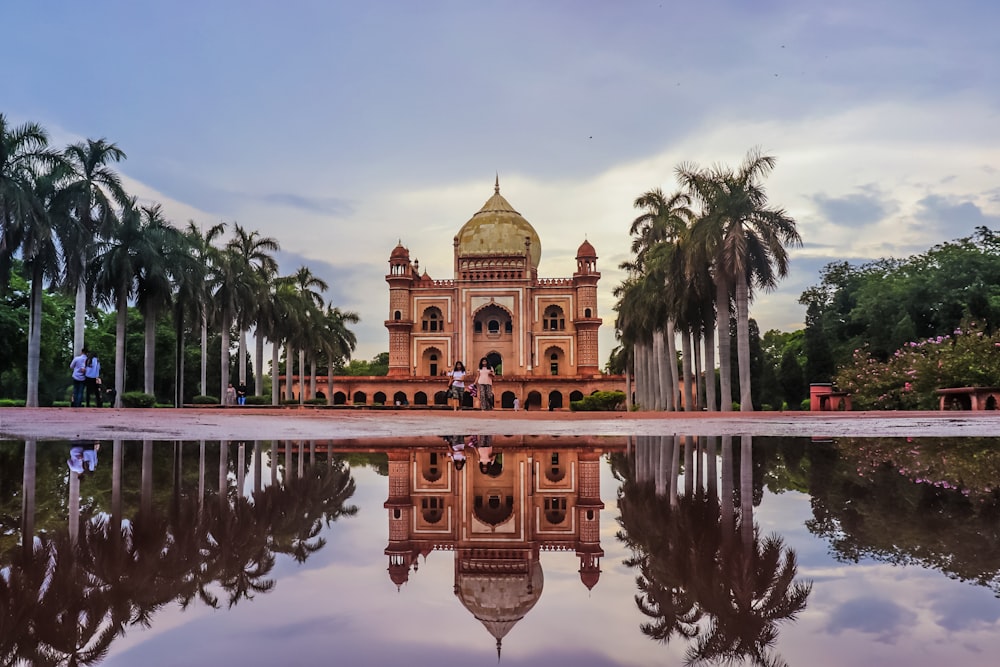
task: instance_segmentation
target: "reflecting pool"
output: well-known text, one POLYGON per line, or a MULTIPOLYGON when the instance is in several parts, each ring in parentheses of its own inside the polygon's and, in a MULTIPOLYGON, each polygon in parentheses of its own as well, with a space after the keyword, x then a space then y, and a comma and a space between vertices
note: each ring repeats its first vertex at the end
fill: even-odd
POLYGON ((0 441, 0 664, 129 665, 496 665, 705 665, 884 666, 996 665, 1000 645, 1000 439, 518 436, 457 434, 438 437, 312 441, 0 441))

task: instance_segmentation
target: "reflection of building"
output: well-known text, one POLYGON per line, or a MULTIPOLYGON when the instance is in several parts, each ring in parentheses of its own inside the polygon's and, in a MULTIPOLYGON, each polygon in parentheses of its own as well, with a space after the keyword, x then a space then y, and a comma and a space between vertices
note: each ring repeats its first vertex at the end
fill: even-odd
POLYGON ((576 252, 576 270, 570 278, 539 278, 538 269, 541 253, 540 237, 530 223, 500 194, 498 179, 493 196, 460 228, 453 241, 453 278, 433 279, 400 242, 390 253, 387 280, 389 288, 389 318, 385 322, 389 335, 389 369, 387 378, 335 378, 334 404, 370 403, 421 405, 446 404, 441 376, 460 359, 471 371, 484 356, 499 371, 495 382, 496 407, 511 408, 516 396, 527 409, 548 408, 561 409, 597 390, 624 390, 623 377, 601 375, 597 335, 602 322, 597 309, 598 259, 594 247, 584 239, 576 252))
POLYGON ((579 559, 581 583, 589 589, 598 583, 602 553, 600 542, 600 456, 607 448, 588 438, 567 438, 565 442, 548 440, 544 445, 527 445, 525 438, 496 436, 491 444, 503 459, 499 470, 481 471, 474 453, 469 454, 468 465, 458 471, 447 455, 448 446, 442 439, 440 448, 397 449, 389 452, 389 496, 384 506, 389 510, 389 577, 400 587, 418 567, 418 556, 427 557, 433 550, 454 552, 454 593, 497 640, 498 651, 503 637, 530 611, 541 595, 544 581, 539 558, 540 551, 573 551, 579 559))

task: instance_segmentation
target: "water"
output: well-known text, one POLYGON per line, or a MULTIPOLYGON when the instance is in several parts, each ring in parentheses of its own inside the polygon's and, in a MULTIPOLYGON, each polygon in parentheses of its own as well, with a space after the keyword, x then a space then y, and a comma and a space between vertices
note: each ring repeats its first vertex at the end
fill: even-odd
POLYGON ((995 665, 1000 649, 1000 492, 1000 441, 991 439, 578 437, 477 437, 458 471, 452 457, 469 436, 301 442, 202 442, 120 441, 80 442, 56 441, 0 442, 0 664, 98 664, 102 665, 299 664, 515 665, 786 664, 796 666, 995 665))

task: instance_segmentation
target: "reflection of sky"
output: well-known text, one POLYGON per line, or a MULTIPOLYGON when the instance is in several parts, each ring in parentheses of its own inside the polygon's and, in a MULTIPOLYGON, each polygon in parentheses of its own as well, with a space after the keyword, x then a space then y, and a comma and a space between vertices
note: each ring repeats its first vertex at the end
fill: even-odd
MULTIPOLYGON (((454 565, 452 552, 433 552, 399 591, 389 579, 384 551, 387 542, 386 479, 367 469, 356 469, 357 490, 350 502, 360 507, 357 516, 342 518, 322 533, 328 544, 303 565, 281 556, 272 574, 277 581, 274 591, 217 612, 196 604, 185 613, 173 606, 158 613, 150 630, 131 628, 127 637, 116 641, 106 665, 238 664, 242 665, 385 664, 468 666, 497 664, 494 640, 453 594, 454 565)), ((754 515, 764 534, 777 533, 798 553, 800 579, 815 582, 807 607, 797 621, 782 624, 776 652, 794 667, 839 667, 846 664, 918 667, 994 665, 1000 650, 1000 604, 988 590, 913 566, 899 567, 864 561, 859 565, 836 562, 827 552, 827 544, 809 533, 803 523, 812 516, 807 496, 792 492, 767 494, 754 515)), ((591 592, 580 583, 577 557, 571 552, 543 552, 544 590, 536 606, 504 638, 502 665, 579 666, 681 664, 686 644, 676 640, 666 648, 644 637, 638 629, 644 619, 634 606, 635 573, 621 563, 629 555, 617 538, 617 486, 606 464, 602 471, 602 545, 605 551, 601 579, 591 592)))

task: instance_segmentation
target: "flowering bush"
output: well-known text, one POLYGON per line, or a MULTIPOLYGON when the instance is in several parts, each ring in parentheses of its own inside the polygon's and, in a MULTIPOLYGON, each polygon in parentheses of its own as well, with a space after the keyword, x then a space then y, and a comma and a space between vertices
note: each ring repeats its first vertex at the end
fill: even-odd
POLYGON ((906 344, 884 362, 872 358, 865 349, 855 349, 851 364, 841 368, 835 376, 835 382, 840 390, 850 392, 856 406, 862 409, 936 409, 938 402, 937 389, 953 387, 978 386, 994 386, 1000 384, 1000 334, 986 335, 973 324, 964 329, 957 329, 951 334, 906 344))

